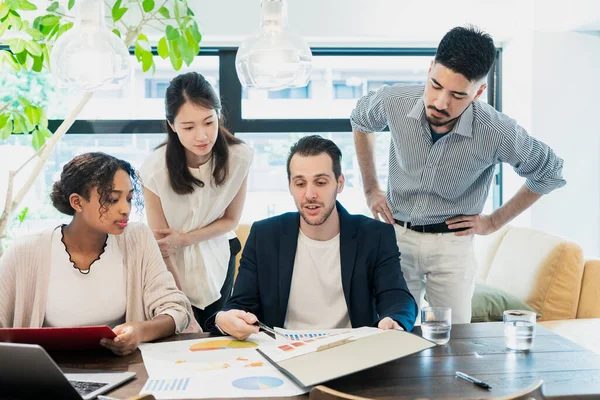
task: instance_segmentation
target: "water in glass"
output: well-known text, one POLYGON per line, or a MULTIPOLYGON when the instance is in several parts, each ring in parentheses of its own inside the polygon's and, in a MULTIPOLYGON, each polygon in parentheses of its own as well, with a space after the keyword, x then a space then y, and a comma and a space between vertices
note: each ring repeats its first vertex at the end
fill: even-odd
POLYGON ((529 350, 533 346, 535 335, 535 323, 524 321, 508 321, 504 323, 504 331, 505 343, 508 348, 516 350, 529 350))
POLYGON ((435 321, 424 321, 421 326, 423 339, 424 338, 431 341, 437 344, 442 345, 448 343, 450 339, 451 325, 445 322, 435 321))

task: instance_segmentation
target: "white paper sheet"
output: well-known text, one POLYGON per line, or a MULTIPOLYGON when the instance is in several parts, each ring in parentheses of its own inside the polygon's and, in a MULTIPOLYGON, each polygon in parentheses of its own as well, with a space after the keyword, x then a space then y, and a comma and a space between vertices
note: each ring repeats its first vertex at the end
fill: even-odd
POLYGON ((140 348, 149 379, 140 394, 152 393, 157 399, 188 398, 201 398, 218 397, 222 398, 243 397, 269 397, 298 395, 307 392, 298 387, 275 368, 255 350, 259 347, 267 347, 277 342, 263 332, 252 336, 246 341, 238 341, 231 337, 222 337, 151 344, 141 344, 140 348))
POLYGON ((330 347, 343 344, 350 341, 385 332, 379 329, 368 327, 353 329, 341 329, 322 331, 305 331, 301 330, 291 331, 279 328, 274 328, 279 332, 291 339, 287 341, 279 340, 265 344, 260 347, 261 351, 273 361, 277 362, 289 359, 321 350, 330 347))

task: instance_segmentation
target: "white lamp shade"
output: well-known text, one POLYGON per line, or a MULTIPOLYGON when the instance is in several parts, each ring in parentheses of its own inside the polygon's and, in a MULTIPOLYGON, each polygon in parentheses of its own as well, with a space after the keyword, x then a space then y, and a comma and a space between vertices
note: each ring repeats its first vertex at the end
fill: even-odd
POLYGON ((122 40, 106 28, 103 20, 104 16, 103 3, 96 0, 83 0, 79 6, 77 20, 73 27, 59 38, 52 49, 50 63, 52 75, 59 85, 74 87, 84 91, 105 90, 115 89, 124 85, 130 77, 131 63, 129 51, 122 40))
POLYGON ((263 0, 263 25, 261 31, 255 35, 248 38, 241 44, 236 55, 236 70, 242 86, 252 88, 259 88, 271 90, 306 86, 309 81, 312 68, 312 53, 306 42, 299 36, 287 30, 285 22, 286 16, 283 1, 263 0))

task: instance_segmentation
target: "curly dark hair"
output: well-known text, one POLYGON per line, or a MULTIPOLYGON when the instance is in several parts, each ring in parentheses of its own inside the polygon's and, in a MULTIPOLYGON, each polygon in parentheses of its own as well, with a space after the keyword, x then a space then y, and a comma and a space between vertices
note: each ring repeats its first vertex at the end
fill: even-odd
POLYGON ((464 27, 455 27, 445 34, 438 46, 435 57, 435 61, 455 72, 461 74, 470 81, 474 82, 486 76, 495 62, 496 52, 492 37, 486 33, 473 26, 468 26, 464 27))
MULTIPOLYGON (((228 177, 229 146, 243 143, 243 141, 235 137, 224 125, 224 120, 221 110, 221 101, 211 85, 204 76, 196 72, 190 72, 179 75, 171 80, 165 95, 165 108, 166 120, 172 124, 181 107, 188 101, 207 109, 213 109, 217 111, 219 123, 217 136, 212 152, 212 157, 210 162, 214 164, 213 181, 216 186, 222 185, 228 177)), ((203 187, 205 183, 191 174, 187 166, 185 149, 177 135, 165 121, 165 129, 167 133, 167 141, 156 148, 166 146, 166 163, 171 186, 176 193, 182 195, 193 193, 196 187, 203 187)))
POLYGON ((110 195, 114 187, 114 176, 118 170, 123 170, 131 177, 134 193, 132 202, 139 212, 143 207, 143 198, 141 194, 141 184, 137 173, 130 163, 101 152, 83 153, 75 157, 64 166, 59 180, 54 183, 50 197, 54 207, 63 214, 74 215, 75 211, 70 204, 69 197, 72 193, 77 193, 89 201, 91 188, 97 188, 99 194, 100 214, 105 214, 111 206, 110 201, 110 195))

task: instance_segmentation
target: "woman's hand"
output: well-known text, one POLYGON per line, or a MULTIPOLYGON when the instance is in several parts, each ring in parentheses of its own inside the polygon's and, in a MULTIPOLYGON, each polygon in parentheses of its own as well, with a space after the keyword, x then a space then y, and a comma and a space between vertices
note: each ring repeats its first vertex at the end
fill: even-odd
POLYGON ((186 246, 185 238, 185 234, 182 234, 172 229, 168 228, 164 228, 160 229, 155 229, 154 232, 161 237, 157 241, 163 258, 166 258, 174 254, 176 250, 182 247, 186 246))
POLYGON ((144 329, 143 322, 131 322, 116 326, 113 330, 117 336, 113 339, 101 339, 100 344, 110 350, 114 353, 121 356, 129 355, 135 351, 140 343, 143 341, 144 335, 144 329))

